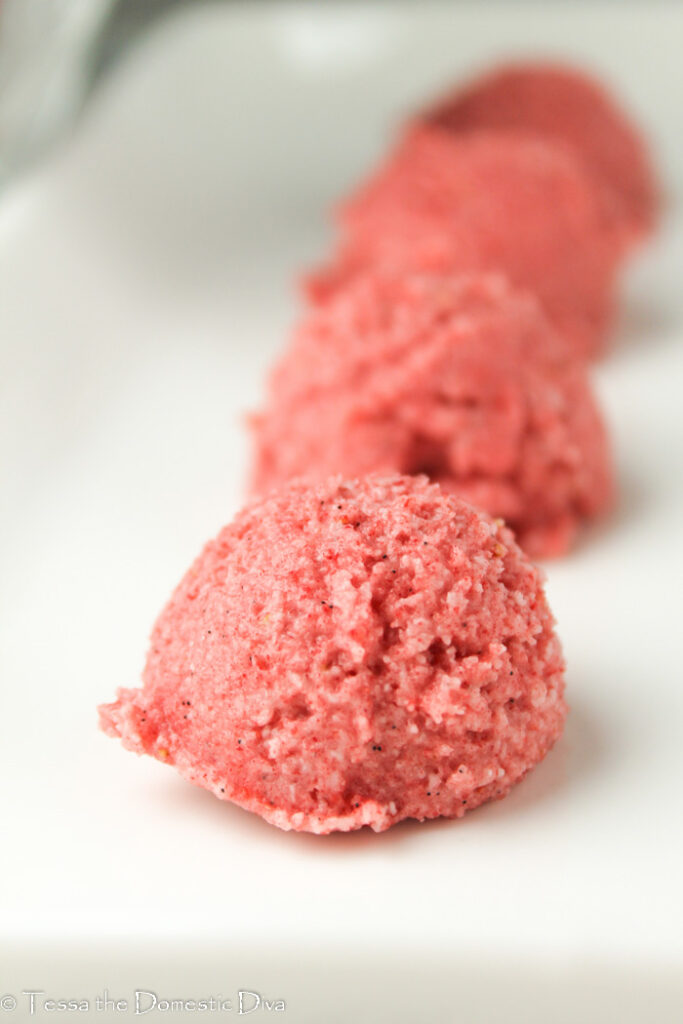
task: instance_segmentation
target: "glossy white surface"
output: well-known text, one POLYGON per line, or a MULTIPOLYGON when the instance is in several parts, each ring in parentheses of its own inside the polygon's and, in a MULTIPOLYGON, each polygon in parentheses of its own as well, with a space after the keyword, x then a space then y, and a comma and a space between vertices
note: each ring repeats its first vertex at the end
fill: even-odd
POLYGON ((681 287, 683 144, 680 121, 682 9, 679 5, 567 5, 197 6, 169 21, 136 48, 100 93, 70 140, 0 201, 1 687, 0 989, 45 988, 58 997, 168 985, 185 998, 246 987, 287 998, 289 1021, 542 1021, 679 1019, 683 949, 681 939, 682 779, 681 597, 683 294, 681 287), (565 562, 548 565, 549 591, 568 659, 571 718, 558 749, 511 796, 456 823, 401 826, 387 833, 320 838, 283 833, 193 787, 156 762, 135 758, 96 731, 94 705, 138 679, 151 622, 192 557, 240 504, 248 449, 241 416, 258 402, 262 375, 295 314, 294 273, 326 252, 326 207, 380 154, 401 114, 474 66, 512 52, 561 54, 594 67, 616 87, 650 131, 669 194, 666 223, 656 243, 629 270, 614 351, 594 372, 615 440, 623 494, 617 517, 565 562))

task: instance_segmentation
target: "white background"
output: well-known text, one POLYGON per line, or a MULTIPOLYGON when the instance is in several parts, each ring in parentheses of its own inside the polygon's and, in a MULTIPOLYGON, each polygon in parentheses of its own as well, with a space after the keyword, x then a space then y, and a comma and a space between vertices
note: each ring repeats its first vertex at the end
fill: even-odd
POLYGON ((92 996, 103 989, 144 987, 186 998, 250 988, 287 999, 289 1021, 658 1021, 680 1020, 683 690, 681 669, 683 292, 681 288, 683 149, 681 114, 683 7, 673 4, 359 5, 193 5, 141 42, 105 84, 71 138, 0 201, 1 488, 0 575, 0 821, 0 989, 48 988, 54 996, 92 996), (327 208, 386 147, 401 116, 449 82, 500 56, 522 53, 579 59, 611 83, 649 132, 666 188, 666 218, 656 243, 628 268, 612 353, 593 371, 614 438, 622 494, 617 515, 569 558, 548 565, 549 593, 569 661, 568 694, 572 709, 565 736, 544 764, 509 797, 455 823, 405 824, 386 833, 323 837, 286 834, 190 785, 153 760, 136 758, 96 731, 95 705, 138 681, 151 622, 201 544, 231 517, 241 500, 249 449, 242 416, 259 402, 263 374, 297 312, 295 273, 327 252, 327 208))

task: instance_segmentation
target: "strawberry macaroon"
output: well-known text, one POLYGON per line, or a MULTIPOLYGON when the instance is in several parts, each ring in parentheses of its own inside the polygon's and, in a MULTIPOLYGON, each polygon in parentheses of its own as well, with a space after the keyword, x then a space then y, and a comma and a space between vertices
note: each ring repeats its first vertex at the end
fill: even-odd
POLYGON ((546 63, 521 63, 503 66, 461 88, 457 88, 419 116, 422 121, 456 134, 485 130, 534 133, 543 138, 560 141, 569 146, 595 180, 606 205, 617 218, 626 245, 639 241, 651 231, 656 219, 658 203, 657 187, 646 144, 635 124, 604 87, 585 73, 561 65, 546 63))
POLYGON ((373 266, 401 272, 434 270, 451 273, 496 272, 536 295, 549 319, 580 357, 593 357, 604 348, 612 320, 615 281, 623 247, 616 217, 607 209, 591 175, 568 146, 508 132, 449 133, 430 125, 410 128, 386 162, 339 210, 340 242, 331 263, 308 276, 305 283, 311 301, 322 304, 357 275, 373 266))
POLYGON ((131 750, 173 766, 187 779, 283 828, 325 833, 369 827, 379 832, 406 818, 457 817, 487 801, 500 798, 547 754, 561 733, 565 716, 563 659, 539 574, 505 527, 422 477, 375 476, 354 480, 331 479, 315 484, 299 481, 246 508, 203 549, 156 622, 141 688, 120 690, 114 703, 100 707, 101 727, 131 750))
POLYGON ((565 555, 578 538, 584 525, 606 515, 612 505, 614 485, 607 435, 585 367, 545 317, 535 296, 514 289, 497 275, 443 276, 373 272, 358 276, 326 304, 307 313, 272 374, 263 412, 254 418, 255 453, 252 486, 261 493, 301 474, 323 477, 336 472, 349 477, 380 470, 425 475, 465 499, 506 520, 523 548, 534 557, 565 555))

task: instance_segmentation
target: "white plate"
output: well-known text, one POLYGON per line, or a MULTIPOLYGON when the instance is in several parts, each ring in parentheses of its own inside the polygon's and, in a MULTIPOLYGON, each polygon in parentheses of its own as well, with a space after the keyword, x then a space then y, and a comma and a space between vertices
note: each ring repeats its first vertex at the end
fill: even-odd
POLYGON ((0 600, 2 707, 0 986, 27 1013, 23 988, 45 989, 44 998, 94 998, 104 990, 131 1001, 136 987, 183 999, 223 995, 235 1004, 240 987, 285 1000, 290 1021, 553 1021, 674 1021, 681 1005, 681 738, 682 412, 682 224, 676 203, 683 176, 681 6, 660 4, 349 5, 196 5, 166 22, 134 50, 105 86, 70 140, 0 204, 0 408, 3 454, 0 600), (670 195, 666 224, 656 244, 630 269, 614 351, 594 372, 615 439, 623 495, 617 518, 569 559, 549 566, 549 590, 568 658, 571 716, 560 746, 510 797, 457 822, 325 838, 285 834, 189 785, 159 763, 133 757, 96 731, 94 705, 138 680, 150 624, 190 560, 240 503, 248 451, 241 416, 258 401, 263 373, 296 312, 294 274, 326 251, 328 205, 382 152, 401 114, 458 76, 505 53, 559 53, 594 67, 620 92, 650 131, 670 195))

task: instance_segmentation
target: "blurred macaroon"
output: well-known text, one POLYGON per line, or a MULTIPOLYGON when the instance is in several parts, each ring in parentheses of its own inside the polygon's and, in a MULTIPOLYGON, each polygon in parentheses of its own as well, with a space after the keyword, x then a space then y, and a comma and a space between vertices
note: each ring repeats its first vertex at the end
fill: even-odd
POLYGON ((251 486, 261 494, 300 474, 321 478, 337 472, 352 478, 372 471, 424 474, 447 490, 505 520, 527 552, 538 557, 564 554, 571 548, 583 524, 606 515, 612 505, 614 485, 607 434, 584 365, 549 322, 533 294, 516 290, 500 275, 463 275, 392 274, 373 270, 350 282, 325 304, 308 312, 272 373, 264 410, 254 418, 255 454, 251 486))
POLYGON ((439 271, 449 273, 500 272, 514 285, 535 293, 548 317, 578 356, 593 357, 604 348, 612 321, 616 277, 623 251, 622 233, 613 211, 607 208, 592 176, 568 145, 522 133, 479 131, 452 133, 430 124, 410 126, 384 164, 339 210, 340 240, 331 263, 310 275, 305 283, 312 303, 323 303, 363 271, 375 267, 405 273, 412 271, 439 271))
POLYGON ((640 241, 652 231, 656 220, 658 204, 658 189, 645 140, 628 114, 602 84, 585 73, 563 65, 543 63, 515 63, 503 66, 462 87, 457 87, 418 116, 420 121, 456 134, 482 130, 533 133, 545 139, 559 141, 569 146, 599 187, 605 205, 617 219, 626 247, 640 241))

